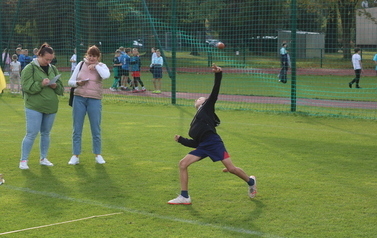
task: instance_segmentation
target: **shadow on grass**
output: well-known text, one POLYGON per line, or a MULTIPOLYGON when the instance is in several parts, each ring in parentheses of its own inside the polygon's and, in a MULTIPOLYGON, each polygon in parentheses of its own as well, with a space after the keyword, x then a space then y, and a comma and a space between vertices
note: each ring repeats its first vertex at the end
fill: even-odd
POLYGON ((23 193, 22 198, 23 203, 30 207, 38 209, 45 212, 46 214, 55 216, 64 213, 65 207, 64 203, 62 203, 60 199, 50 199, 41 193, 51 194, 51 197, 55 197, 59 198, 59 194, 68 194, 69 190, 57 177, 53 175, 51 167, 37 165, 40 166, 40 176, 30 170, 23 170, 22 175, 26 178, 24 188, 26 188, 23 193), (48 198, 48 202, 44 201, 48 198), (36 191, 39 193, 32 193, 36 191))

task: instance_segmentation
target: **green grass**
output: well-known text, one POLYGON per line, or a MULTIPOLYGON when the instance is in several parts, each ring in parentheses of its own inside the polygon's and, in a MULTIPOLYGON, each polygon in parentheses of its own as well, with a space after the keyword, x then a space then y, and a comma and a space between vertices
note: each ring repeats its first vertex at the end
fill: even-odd
POLYGON ((121 213, 103 217, 99 217, 9 234, 3 237, 363 237, 373 237, 377 232, 377 209, 376 205, 377 181, 376 145, 377 135, 376 121, 318 117, 312 117, 296 114, 275 114, 220 110, 216 111, 223 122, 218 129, 235 164, 258 178, 258 195, 253 201, 247 198, 245 183, 233 175, 221 172, 221 163, 213 163, 207 159, 192 165, 190 169, 190 192, 193 202, 192 206, 170 206, 165 203, 175 197, 179 190, 177 162, 190 150, 173 141, 174 134, 186 135, 195 108, 166 105, 136 104, 123 102, 113 103, 106 101, 103 107, 103 155, 107 162, 105 165, 96 165, 91 150, 91 143, 88 120, 84 127, 83 149, 80 166, 67 166, 71 153, 71 108, 62 100, 52 133, 49 159, 56 165, 50 168, 38 166, 38 138, 30 156, 29 171, 21 171, 18 167, 21 141, 25 133, 25 123, 22 99, 5 95, 0 98, 2 155, 0 170, 7 182, 0 187, 0 233, 51 224, 99 215, 121 213))

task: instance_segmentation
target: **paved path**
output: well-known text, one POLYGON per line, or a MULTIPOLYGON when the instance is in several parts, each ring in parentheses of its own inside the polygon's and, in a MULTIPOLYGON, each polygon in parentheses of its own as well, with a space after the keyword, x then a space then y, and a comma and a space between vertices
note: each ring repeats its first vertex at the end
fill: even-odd
MULTIPOLYGON (((297 98, 296 105, 326 107, 347 108, 370 109, 377 109, 377 102, 352 101, 336 100, 313 99, 309 99, 297 98)), ((290 98, 276 97, 251 96, 231 95, 224 95, 222 94, 218 96, 220 101, 230 101, 237 102, 271 104, 283 104, 290 105, 291 103, 290 98)), ((129 96, 135 97, 140 96, 146 97, 165 98, 171 98, 171 92, 163 92, 160 94, 154 94, 150 91, 141 92, 137 93, 133 93, 129 91, 123 91, 113 92, 108 89, 104 89, 104 94, 113 94, 129 96)), ((202 96, 207 96, 202 94, 196 93, 186 93, 176 92, 176 98, 186 99, 190 99, 194 100, 202 96)))

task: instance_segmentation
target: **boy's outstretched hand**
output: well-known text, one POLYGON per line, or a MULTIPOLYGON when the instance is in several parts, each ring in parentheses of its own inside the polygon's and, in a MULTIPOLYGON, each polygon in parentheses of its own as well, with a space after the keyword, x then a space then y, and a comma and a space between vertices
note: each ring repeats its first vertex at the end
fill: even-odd
POLYGON ((222 72, 222 68, 217 66, 216 64, 212 64, 212 69, 214 73, 217 73, 222 72))

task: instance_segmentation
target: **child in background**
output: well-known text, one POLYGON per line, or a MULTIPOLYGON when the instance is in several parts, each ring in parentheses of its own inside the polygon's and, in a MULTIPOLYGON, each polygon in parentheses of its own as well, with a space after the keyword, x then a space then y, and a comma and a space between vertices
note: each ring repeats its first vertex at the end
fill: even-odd
POLYGON ((152 47, 151 50, 151 62, 150 71, 153 75, 153 68, 152 63, 153 65, 153 60, 157 57, 156 50, 158 50, 154 47, 152 47))
POLYGON ((373 60, 375 64, 375 69, 376 75, 377 77, 377 54, 375 54, 372 60, 373 60))
POLYGON ((16 60, 18 59, 17 54, 13 54, 15 55, 12 55, 12 61, 10 64, 10 87, 11 93, 20 93, 20 86, 21 82, 20 77, 21 67, 21 63, 18 61, 16 60), (17 90, 15 90, 15 85, 17 88, 17 90))
POLYGON ((77 65, 77 60, 76 49, 72 50, 74 51, 74 54, 71 56, 70 60, 71 64, 71 76, 74 70, 77 65))
POLYGON ((24 58, 25 66, 27 65, 33 60, 32 57, 31 58, 28 54, 28 49, 24 49, 24 53, 25 59, 24 58))
POLYGON ((121 51, 116 49, 113 61, 113 65, 114 79, 113 85, 110 88, 111 91, 118 91, 118 87, 120 79, 120 75, 119 74, 121 70, 122 62, 121 64, 120 59, 121 51))
POLYGON ((134 87, 132 92, 139 92, 138 84, 139 82, 142 87, 142 90, 140 91, 146 91, 146 90, 142 81, 140 77, 140 73, 141 63, 138 50, 137 48, 133 48, 132 51, 132 55, 130 59, 130 71, 132 71, 133 81, 133 83, 134 87))
POLYGON ((131 49, 129 48, 120 47, 119 49, 121 53, 121 55, 119 60, 122 64, 119 74, 121 78, 120 82, 120 86, 121 90, 125 91, 129 91, 130 88, 128 87, 131 87, 132 83, 129 77, 130 65, 130 57, 131 49))
POLYGON ((21 64, 21 72, 22 70, 26 65, 25 62, 25 51, 22 49, 18 50, 17 48, 16 52, 20 52, 16 54, 18 54, 18 60, 21 64))
POLYGON ((33 51, 33 57, 32 58, 34 59, 38 57, 38 54, 37 56, 39 49, 38 48, 34 48, 33 51))
POLYGON ((152 57, 152 62, 150 66, 152 69, 153 67, 153 78, 154 90, 152 93, 160 94, 161 92, 161 83, 162 73, 163 59, 161 56, 161 52, 158 50, 155 51, 156 55, 155 57, 152 57))

